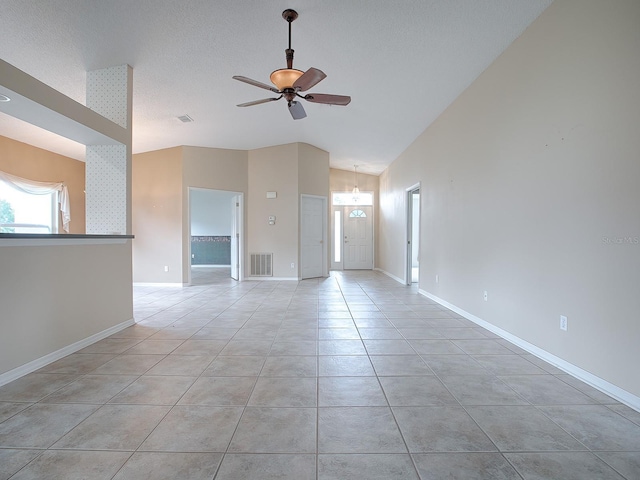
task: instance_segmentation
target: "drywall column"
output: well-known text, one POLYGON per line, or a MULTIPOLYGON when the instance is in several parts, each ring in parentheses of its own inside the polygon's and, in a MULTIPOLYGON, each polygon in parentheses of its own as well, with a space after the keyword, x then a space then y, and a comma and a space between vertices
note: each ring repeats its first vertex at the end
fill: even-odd
POLYGON ((86 234, 131 234, 131 195, 132 81, 133 74, 131 66, 123 65, 87 72, 86 106, 127 130, 128 139, 125 145, 86 145, 86 234))

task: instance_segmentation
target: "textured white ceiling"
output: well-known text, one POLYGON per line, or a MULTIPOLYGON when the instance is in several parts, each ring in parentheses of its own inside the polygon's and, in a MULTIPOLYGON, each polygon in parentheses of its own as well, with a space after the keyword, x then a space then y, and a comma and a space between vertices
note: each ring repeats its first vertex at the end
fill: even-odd
MULTIPOLYGON (((273 0, 2 0, 0 4, 0 58, 84 104, 86 71, 129 63, 134 68, 133 151, 137 153, 181 145, 246 149, 304 141, 330 152, 332 167, 350 170, 357 163, 361 172, 379 174, 550 4, 552 0, 273 0), (304 70, 312 66, 323 70, 328 77, 310 91, 351 95, 351 105, 344 107, 304 103, 308 117, 294 122, 284 100, 241 109, 234 105, 270 96, 270 92, 232 80, 232 75, 243 75, 267 83, 272 70, 285 67, 287 24, 280 15, 285 8, 295 8, 300 16, 292 25, 292 46, 295 51, 294 67, 304 70), (189 114, 196 122, 184 124, 175 117, 189 114)), ((83 160, 85 147, 44 132, 0 114, 0 134, 83 160)))

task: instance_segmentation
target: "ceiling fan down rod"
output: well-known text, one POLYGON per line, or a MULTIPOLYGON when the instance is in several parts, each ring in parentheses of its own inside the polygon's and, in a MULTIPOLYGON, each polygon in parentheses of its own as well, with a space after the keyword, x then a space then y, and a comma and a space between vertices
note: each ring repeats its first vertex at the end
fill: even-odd
POLYGON ((291 23, 298 17, 298 13, 294 10, 290 9, 283 10, 282 16, 288 23, 288 37, 289 41, 288 43, 288 47, 285 51, 286 55, 287 66, 288 70, 293 68, 293 63, 294 51, 291 47, 291 23))

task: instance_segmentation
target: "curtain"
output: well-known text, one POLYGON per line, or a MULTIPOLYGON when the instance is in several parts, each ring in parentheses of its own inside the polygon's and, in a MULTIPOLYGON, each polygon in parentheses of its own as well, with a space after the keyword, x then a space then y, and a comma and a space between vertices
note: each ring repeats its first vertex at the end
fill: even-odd
POLYGON ((0 181, 5 181, 9 186, 26 193, 36 195, 47 195, 58 191, 58 200, 63 222, 63 228, 65 232, 69 233, 69 224, 71 219, 70 214, 70 204, 68 190, 67 186, 62 182, 40 182, 22 178, 0 171, 0 181))

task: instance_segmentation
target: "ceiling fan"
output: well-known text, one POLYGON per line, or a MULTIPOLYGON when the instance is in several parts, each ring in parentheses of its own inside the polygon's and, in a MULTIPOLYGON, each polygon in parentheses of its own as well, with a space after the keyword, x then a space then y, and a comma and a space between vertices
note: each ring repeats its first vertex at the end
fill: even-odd
POLYGON ((306 112, 297 97, 313 103, 347 106, 350 102, 352 97, 340 95, 310 93, 302 96, 299 92, 305 92, 326 78, 326 74, 319 69, 311 67, 305 72, 293 68, 294 51, 291 47, 291 23, 298 17, 298 13, 290 8, 283 11, 282 16, 289 24, 289 47, 285 50, 287 65, 287 69, 278 69, 271 73, 270 80, 276 87, 242 76, 232 76, 233 79, 280 94, 276 97, 267 98, 237 105, 239 107, 246 107, 279 100, 284 97, 288 103, 288 108, 294 120, 305 118, 306 112))

